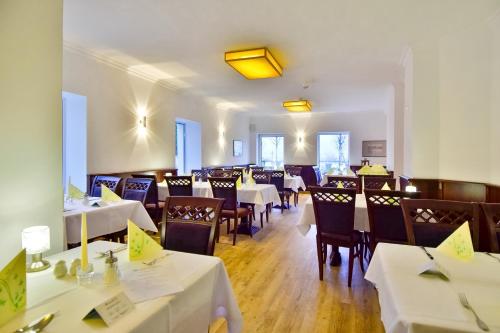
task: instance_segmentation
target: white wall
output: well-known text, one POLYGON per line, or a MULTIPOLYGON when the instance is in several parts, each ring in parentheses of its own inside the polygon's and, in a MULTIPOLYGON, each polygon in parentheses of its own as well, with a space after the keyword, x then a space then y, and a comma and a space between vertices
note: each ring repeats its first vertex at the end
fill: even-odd
MULTIPOLYGON (((386 140, 386 114, 382 111, 369 111, 362 112, 317 113, 273 115, 265 116, 255 116, 250 118, 250 123, 255 125, 255 132, 251 133, 251 161, 257 161, 257 134, 273 133, 285 135, 285 164, 317 164, 317 133, 322 132, 350 132, 350 163, 359 165, 362 158, 362 140, 386 140), (304 149, 297 149, 297 133, 302 131, 305 135, 304 140, 304 149)), ((386 164, 386 158, 369 158, 372 163, 386 164)))
POLYGON ((62 251, 63 241, 62 215, 63 207, 62 184, 62 160, 61 156, 62 138, 61 98, 62 40, 62 1, 35 1, 1 0, 0 5, 0 39, 3 43, 0 55, 0 130, 2 137, 0 144, 0 155, 2 159, 0 166, 0 228, 2 235, 0 246, 0 268, 21 249, 21 232, 23 228, 35 225, 49 225, 51 232, 51 252, 62 251))
POLYGON ((248 162, 248 148, 241 158, 232 158, 232 138, 239 138, 248 144, 248 117, 229 111, 219 111, 201 97, 180 91, 173 91, 128 73, 118 67, 96 59, 83 51, 65 47, 63 58, 63 84, 64 90, 86 96, 88 100, 88 173, 97 173, 129 171, 174 167, 175 141, 175 118, 182 118, 199 122, 202 126, 202 165, 242 164, 248 162), (138 117, 138 110, 144 110, 147 117, 147 132, 141 135, 137 129, 138 117), (225 130, 224 145, 220 145, 218 130, 223 123, 225 130))

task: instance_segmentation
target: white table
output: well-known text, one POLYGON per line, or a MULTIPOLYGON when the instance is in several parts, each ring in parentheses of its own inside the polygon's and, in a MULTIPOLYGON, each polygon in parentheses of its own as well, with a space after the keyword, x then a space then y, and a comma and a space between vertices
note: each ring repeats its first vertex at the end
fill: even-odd
MULTIPOLYGON (((355 229, 361 231, 369 231, 369 223, 367 207, 366 200, 364 194, 357 194, 356 197, 355 207, 354 226, 355 229)), ((312 225, 316 225, 314 210, 311 196, 306 201, 300 217, 296 226, 300 232, 304 235, 306 235, 310 229, 312 225)))
POLYGON ((428 249, 438 262, 448 270, 451 278, 449 282, 433 277, 417 275, 417 269, 429 260, 420 248, 402 245, 379 243, 375 251, 365 277, 369 281, 375 284, 378 291, 382 319, 386 332, 391 333, 410 332, 414 333, 463 332, 483 332, 477 327, 472 313, 461 306, 458 296, 458 292, 464 292, 481 319, 489 326, 491 332, 500 332, 500 263, 494 259, 482 253, 477 253, 471 262, 462 262, 446 256, 432 249, 428 249))
MULTIPOLYGON (((242 184, 242 187, 237 190, 237 200, 240 202, 255 204, 256 210, 258 212, 264 212, 266 205, 273 202, 277 203, 281 202, 279 195, 274 185, 266 184, 242 184)), ((195 182, 193 185, 193 196, 212 198, 213 196, 212 190, 209 182, 195 182)), ((159 196, 161 198, 165 198, 168 194, 168 188, 166 184, 160 183, 158 184, 159 196)))
MULTIPOLYGON (((198 197, 212 198, 213 196, 211 187, 209 182, 198 182, 198 181, 193 183, 193 196, 198 197)), ((165 183, 158 183, 158 195, 159 199, 163 201, 168 195, 169 197, 168 185, 165 183)))
POLYGON ((87 213, 87 230, 89 239, 113 233, 127 228, 127 220, 130 219, 141 228, 155 232, 158 231, 155 225, 141 202, 132 200, 122 200, 118 202, 109 203, 104 207, 95 207, 83 204, 83 200, 73 200, 73 203, 65 203, 65 211, 63 214, 66 228, 65 243, 74 244, 80 242, 81 220, 82 211, 87 213))
MULTIPOLYGON (((173 332, 178 333, 207 332, 209 324, 218 318, 223 317, 227 320, 230 332, 240 332, 242 328, 242 317, 223 263, 220 258, 169 251, 170 255, 159 261, 156 265, 165 265, 169 272, 164 278, 165 283, 175 282, 185 289, 176 295, 165 296, 135 304, 135 309, 108 327, 98 320, 82 321, 86 313, 95 306, 124 290, 123 283, 113 287, 105 287, 99 280, 91 287, 77 287, 75 279, 69 277, 61 281, 54 278, 51 269, 42 272, 29 274, 27 283, 28 303, 41 305, 32 307, 2 328, 2 332, 10 332, 47 313, 58 311, 57 315, 44 331, 48 333, 61 332, 136 332, 140 333, 173 332), (61 294, 53 292, 58 286, 66 292, 61 294)), ((117 253, 119 266, 124 278, 134 269, 143 269, 147 266, 139 262, 129 262, 127 251, 117 253)), ((94 258, 96 251, 104 251, 123 245, 121 244, 99 241, 89 244, 89 259, 94 258)), ((79 255, 80 248, 76 248, 48 258, 52 265, 62 258, 68 262, 79 255)), ((104 269, 104 259, 92 259, 96 273, 102 273, 104 269)))
POLYGON ((300 188, 304 191, 306 190, 306 186, 301 176, 293 176, 285 175, 284 180, 284 188, 288 188, 292 190, 293 192, 298 193, 300 188))

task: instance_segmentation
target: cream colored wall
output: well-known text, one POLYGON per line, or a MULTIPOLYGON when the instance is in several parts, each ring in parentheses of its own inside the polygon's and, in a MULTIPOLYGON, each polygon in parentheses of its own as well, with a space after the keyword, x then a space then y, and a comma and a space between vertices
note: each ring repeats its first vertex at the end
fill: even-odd
MULTIPOLYGON (((346 131, 350 133, 350 163, 359 165, 362 158, 362 141, 367 140, 384 140, 386 137, 386 116, 384 112, 380 111, 368 111, 363 112, 324 113, 294 114, 275 115, 265 116, 255 116, 250 118, 250 123, 255 125, 255 132, 251 134, 251 161, 256 161, 257 157, 257 135, 266 133, 285 134, 285 162, 289 164, 317 164, 317 134, 320 132, 327 132, 346 131), (297 148, 297 132, 303 131, 305 135, 304 141, 305 145, 303 149, 297 148)), ((369 158, 374 163, 386 164, 386 158, 369 158)))
POLYGON ((86 96, 88 101, 88 173, 119 172, 159 168, 174 167, 175 121, 177 117, 200 122, 202 126, 202 161, 204 165, 240 164, 248 162, 248 119, 236 113, 219 111, 201 97, 178 91, 173 91, 100 61, 85 53, 65 48, 64 55, 63 86, 64 90, 86 96), (242 139, 246 145, 242 158, 232 158, 232 138, 242 139), (145 110, 147 118, 147 128, 146 135, 141 135, 137 129, 137 109, 145 110), (224 145, 219 144, 219 128, 222 123, 225 128, 224 145))
POLYGON ((2 159, 0 167, 0 228, 2 235, 0 246, 0 268, 21 249, 21 232, 23 228, 35 225, 48 225, 51 230, 51 252, 62 251, 63 240, 62 215, 63 208, 62 183, 61 77, 62 63, 62 1, 35 1, 1 0, 0 5, 0 40, 2 44, 0 55, 0 130, 2 137, 0 144, 0 155, 2 159))
POLYGON ((494 184, 500 185, 500 103, 500 23, 500 15, 498 15, 488 23, 491 30, 491 70, 490 105, 490 115, 489 119, 490 139, 490 149, 489 153, 490 157, 490 181, 494 184))

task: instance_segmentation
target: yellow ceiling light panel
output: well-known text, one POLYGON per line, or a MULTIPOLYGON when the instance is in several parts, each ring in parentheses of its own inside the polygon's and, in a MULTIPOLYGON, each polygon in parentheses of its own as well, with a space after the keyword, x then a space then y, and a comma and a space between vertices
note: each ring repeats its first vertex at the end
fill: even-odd
POLYGON ((309 112, 312 110, 312 106, 310 101, 308 100, 295 100, 293 101, 287 101, 283 102, 283 107, 289 111, 292 112, 309 112))
POLYGON ((246 78, 250 80, 257 79, 271 78, 281 76, 283 71, 282 68, 267 48, 260 48, 248 50, 225 52, 225 62, 246 78))

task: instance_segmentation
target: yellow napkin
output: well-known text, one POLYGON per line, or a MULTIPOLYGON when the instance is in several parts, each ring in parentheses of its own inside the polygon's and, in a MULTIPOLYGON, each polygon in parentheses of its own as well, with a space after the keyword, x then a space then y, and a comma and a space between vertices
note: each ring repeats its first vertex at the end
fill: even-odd
POLYGON ((243 186, 242 185, 241 177, 238 177, 236 183, 236 188, 239 189, 243 186))
POLYGON ((437 251, 441 252, 445 254, 454 258, 467 261, 467 260, 471 260, 474 256, 474 251, 470 231, 468 222, 465 222, 448 237, 437 247, 437 251))
POLYGON ((68 194, 70 198, 75 199, 83 199, 85 194, 80 189, 73 185, 74 184, 69 183, 68 188, 68 194))
POLYGON ((371 167, 367 165, 366 165, 362 167, 356 172, 360 175, 367 175, 371 173, 371 167))
POLYGON ((196 177, 193 173, 192 178, 192 183, 194 184, 196 181, 196 177))
POLYGON ((373 165, 371 168, 371 174, 374 175, 388 175, 388 173, 386 169, 381 165, 373 165))
POLYGON ((152 259, 158 256, 163 250, 162 246, 153 239, 138 227, 130 220, 128 220, 128 240, 129 260, 131 261, 152 259))
POLYGON ((106 202, 114 202, 121 201, 121 200, 120 196, 119 196, 103 184, 101 184, 101 199, 106 202))
POLYGON ((340 181, 338 182, 337 183, 337 188, 339 189, 343 189, 344 187, 342 182, 340 181))
POLYGON ((388 184, 386 181, 382 188, 382 190, 389 190, 390 192, 391 189, 388 184))
POLYGON ((26 308, 26 250, 24 249, 6 265, 0 273, 0 327, 26 308))

